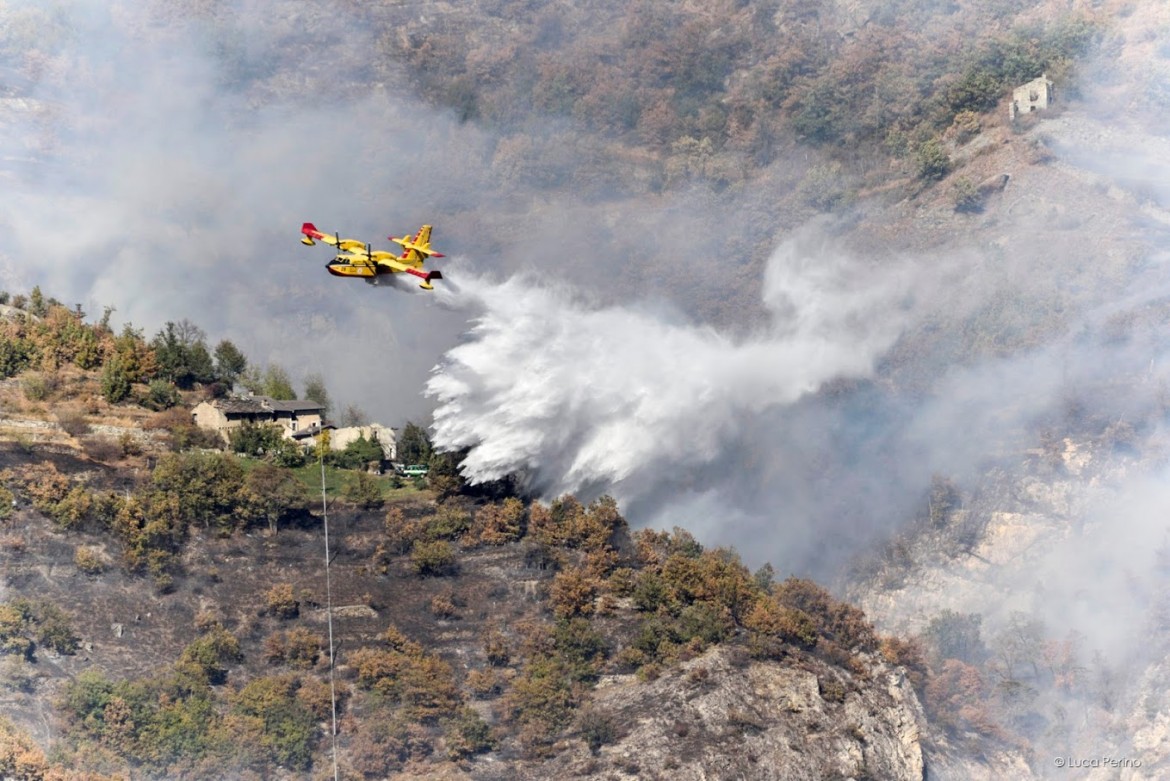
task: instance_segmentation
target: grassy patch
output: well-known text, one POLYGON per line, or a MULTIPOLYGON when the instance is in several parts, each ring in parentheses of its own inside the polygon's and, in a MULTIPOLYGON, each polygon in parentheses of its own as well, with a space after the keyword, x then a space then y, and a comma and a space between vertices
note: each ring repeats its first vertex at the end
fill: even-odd
MULTIPOLYGON (((385 501, 392 501, 418 495, 422 492, 414 487, 410 480, 403 481, 402 486, 397 488, 393 487, 394 481, 392 474, 383 476, 373 476, 385 501)), ((356 478, 357 472, 326 465, 325 470, 326 495, 331 498, 339 496, 346 484, 356 478)), ((312 496, 319 497, 321 489, 321 466, 317 463, 311 463, 291 470, 296 476, 309 490, 312 496)))

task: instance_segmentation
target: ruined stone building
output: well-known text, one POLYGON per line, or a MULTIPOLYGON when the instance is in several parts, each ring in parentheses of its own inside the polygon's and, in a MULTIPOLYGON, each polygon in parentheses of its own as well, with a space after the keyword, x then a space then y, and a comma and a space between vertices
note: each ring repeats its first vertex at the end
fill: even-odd
POLYGON ((1014 121, 1019 115, 1047 109, 1054 98, 1053 82, 1043 73, 1040 77, 1014 89, 1009 109, 1010 119, 1014 121))

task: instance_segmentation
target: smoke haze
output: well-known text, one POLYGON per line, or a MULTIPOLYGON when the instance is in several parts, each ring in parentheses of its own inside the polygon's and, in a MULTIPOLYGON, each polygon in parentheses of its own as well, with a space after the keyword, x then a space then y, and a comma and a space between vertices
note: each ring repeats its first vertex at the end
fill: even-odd
MULTIPOLYGON (((464 468, 472 481, 518 472, 542 495, 614 493, 632 523, 687 527, 708 544, 734 544, 752 567, 771 560, 780 572, 839 577, 854 554, 876 547, 921 512, 932 474, 946 475, 972 494, 991 470, 1020 468, 1046 431, 1080 436, 1093 447, 1093 470, 1063 475, 1069 496, 1048 496, 1024 479, 1002 501, 1047 536, 1010 565, 974 576, 964 568, 929 600, 914 602, 902 627, 915 632, 942 607, 986 613, 989 636, 1018 608, 1043 617, 1053 628, 1078 630, 1116 661, 1142 644, 1160 602, 1166 529, 1165 412, 1170 378, 1165 331, 1170 311, 1165 64, 1135 73, 1124 56, 1093 65, 1081 100, 1033 130, 1000 140, 1011 181, 982 214, 958 217, 946 197, 857 207, 849 222, 797 224, 769 210, 816 158, 780 160, 742 188, 719 195, 697 189, 633 202, 532 187, 533 168, 575 169, 597 152, 560 143, 556 123, 540 129, 542 148, 515 147, 416 98, 392 67, 372 64, 363 28, 336 6, 298 3, 217 5, 211 18, 177 24, 135 4, 27 4, 0 7, 0 198, 0 280, 7 289, 44 291, 153 332, 168 320, 192 319, 215 340, 230 336, 256 363, 281 362, 297 378, 321 370, 337 402, 358 404, 393 425, 434 414, 434 439, 442 447, 471 449, 464 468), (327 250, 296 243, 304 221, 385 247, 385 238, 433 221, 447 284, 432 297, 413 289, 378 290, 326 276, 327 250), (925 250, 891 251, 890 222, 904 227, 909 213, 925 250), (762 271, 735 263, 756 240, 775 248, 762 271), (1132 429, 1124 447, 1100 444, 1109 423, 1132 429), (640 262, 649 244, 673 259, 665 269, 640 262)), ((1123 52, 1155 44, 1159 3, 1145 2, 1124 19, 1123 52)))

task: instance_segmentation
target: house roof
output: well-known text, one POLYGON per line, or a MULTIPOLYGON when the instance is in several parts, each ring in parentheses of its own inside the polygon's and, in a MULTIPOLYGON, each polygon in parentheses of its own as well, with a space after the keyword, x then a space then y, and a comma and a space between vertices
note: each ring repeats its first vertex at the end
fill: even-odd
POLYGON ((320 433, 323 429, 334 430, 335 426, 329 423, 325 423, 321 425, 314 424, 304 429, 291 433, 291 438, 295 440, 303 439, 315 436, 320 433))
POLYGON ((265 396, 243 397, 231 397, 216 399, 210 403, 224 413, 247 414, 265 414, 275 412, 300 413, 323 412, 323 405, 310 400, 275 400, 265 396))
POLYGON ((260 414, 270 412, 258 400, 249 398, 224 398, 212 400, 212 405, 225 413, 250 414, 260 414))
POLYGON ((265 405, 273 411, 282 412, 319 412, 323 410, 323 406, 315 401, 307 400, 276 400, 265 397, 260 397, 265 405))

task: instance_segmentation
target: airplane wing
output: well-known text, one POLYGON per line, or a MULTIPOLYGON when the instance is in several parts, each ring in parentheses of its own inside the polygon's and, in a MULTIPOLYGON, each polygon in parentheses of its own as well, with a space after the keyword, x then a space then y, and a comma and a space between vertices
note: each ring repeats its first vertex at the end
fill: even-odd
POLYGON ((338 234, 330 235, 322 233, 311 223, 305 222, 302 227, 303 238, 301 242, 309 246, 313 246, 317 240, 336 247, 341 250, 351 251, 364 249, 366 246, 365 242, 351 239, 341 239, 338 234))
POLYGON ((420 287, 427 290, 432 290, 431 280, 444 278, 439 270, 432 270, 428 271, 418 267, 401 262, 397 259, 378 259, 378 265, 398 272, 402 272, 417 277, 422 280, 420 287))
POLYGON ((338 257, 351 261, 382 263, 386 261, 395 260, 397 256, 394 253, 383 250, 373 251, 368 248, 368 246, 359 242, 359 245, 355 250, 347 247, 343 251, 338 253, 338 257))
POLYGON ((442 253, 432 250, 430 246, 431 225, 423 225, 413 238, 408 236, 400 237, 389 236, 388 239, 404 247, 399 259, 407 262, 420 263, 429 257, 445 257, 442 253))

